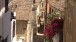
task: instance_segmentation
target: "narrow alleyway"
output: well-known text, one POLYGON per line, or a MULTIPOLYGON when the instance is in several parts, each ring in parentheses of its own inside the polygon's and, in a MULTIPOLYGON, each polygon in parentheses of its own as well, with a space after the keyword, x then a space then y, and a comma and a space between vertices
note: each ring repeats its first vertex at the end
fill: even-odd
POLYGON ((0 42, 76 42, 76 1, 74 0, 0 0, 0 42))
MULTIPOLYGON (((56 3, 52 3, 53 1, 50 1, 50 0, 19 0, 18 2, 17 0, 13 0, 13 2, 12 2, 12 12, 16 12, 16 34, 15 34, 17 37, 16 38, 18 42, 52 42, 52 41, 49 40, 53 40, 52 38, 55 37, 53 35, 56 35, 56 31, 52 30, 51 28, 53 28, 53 27, 49 27, 53 25, 49 25, 50 23, 49 21, 53 21, 53 19, 61 17, 63 13, 61 12, 64 11, 64 7, 60 7, 65 4, 62 1, 60 1, 56 3), (37 33, 39 33, 44 35, 37 35, 37 33), (47 30, 47 31, 45 31, 47 28, 50 28, 50 29, 47 30), (60 6, 58 4, 61 3, 60 6), (52 31, 53 33, 50 33, 52 31), (48 38, 51 38, 51 39, 48 39, 48 38), (45 39, 48 39, 48 40, 45 40, 45 39), (57 4, 56 6, 55 4, 57 4), (51 38, 52 35, 52 38, 51 38), (24 21, 26 21, 24 22, 24 21), (50 35, 48 36, 48 35, 50 35), (46 37, 48 37, 46 38, 46 37), (61 2, 62 2, 62 3, 61 2), (19 21, 20 21, 20 22, 19 21), (48 26, 49 25, 49 26, 48 26), (47 26, 48 26, 48 27, 47 26), (50 30, 50 31, 49 31, 50 30), (48 32, 49 31, 49 32, 48 32), (54 34, 55 33, 55 34, 54 34)), ((57 39, 54 39, 56 42, 59 42, 59 41, 56 41, 57 39)), ((56 2, 54 1, 54 2, 56 2)), ((61 25, 62 25, 62 24, 61 25)), ((57 27, 56 27, 57 28, 57 27)), ((62 28, 62 27, 61 27, 62 28)), ((59 40, 59 39, 58 39, 59 40)), ((54 42, 54 41, 53 42, 54 42)))

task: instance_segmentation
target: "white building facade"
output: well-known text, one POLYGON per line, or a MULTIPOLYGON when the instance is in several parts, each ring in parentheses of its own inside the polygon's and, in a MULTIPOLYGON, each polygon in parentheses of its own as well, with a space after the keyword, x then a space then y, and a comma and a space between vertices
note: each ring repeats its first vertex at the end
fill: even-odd
POLYGON ((10 6, 11 0, 0 0, 0 42, 11 42, 12 41, 11 36, 11 10, 10 6))

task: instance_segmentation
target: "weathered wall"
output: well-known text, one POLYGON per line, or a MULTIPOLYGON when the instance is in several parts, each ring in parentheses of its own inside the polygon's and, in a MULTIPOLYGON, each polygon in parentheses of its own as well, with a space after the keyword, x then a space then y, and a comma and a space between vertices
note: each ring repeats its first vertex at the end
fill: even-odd
POLYGON ((59 1, 55 0, 48 0, 50 4, 54 7, 55 7, 60 10, 63 11, 64 11, 65 8, 65 4, 66 0, 57 0, 59 1))
POLYGON ((72 0, 68 0, 70 1, 67 1, 67 6, 65 12, 65 18, 64 31, 64 42, 76 42, 76 2, 72 0))
POLYGON ((28 20, 29 19, 29 15, 32 14, 32 0, 13 0, 13 5, 17 5, 16 11, 17 15, 16 13, 16 19, 19 20, 28 20))

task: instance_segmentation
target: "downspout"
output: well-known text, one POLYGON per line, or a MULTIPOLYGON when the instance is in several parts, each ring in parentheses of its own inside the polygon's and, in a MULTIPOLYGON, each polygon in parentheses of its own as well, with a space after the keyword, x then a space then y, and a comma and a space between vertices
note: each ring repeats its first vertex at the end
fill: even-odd
MULTIPOLYGON (((46 19, 44 20, 44 31, 45 31, 45 27, 47 22, 47 0, 45 0, 46 1, 45 3, 46 3, 46 6, 45 6, 45 14, 44 14, 44 18, 46 19)), ((44 39, 44 42, 46 42, 46 40, 44 39)), ((45 38, 45 37, 44 37, 45 38)))
POLYGON ((45 23, 47 23, 47 1, 49 0, 46 0, 46 10, 45 19, 45 23))

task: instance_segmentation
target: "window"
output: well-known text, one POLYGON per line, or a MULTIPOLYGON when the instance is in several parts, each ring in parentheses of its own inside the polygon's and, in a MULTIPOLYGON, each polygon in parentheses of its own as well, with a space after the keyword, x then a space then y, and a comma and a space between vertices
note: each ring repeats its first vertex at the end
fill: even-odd
POLYGON ((9 0, 5 0, 5 14, 8 10, 8 4, 9 0))
POLYGON ((42 25, 40 22, 40 27, 38 27, 38 33, 39 33, 43 34, 44 28, 44 22, 42 25))
POLYGON ((41 17, 39 18, 43 18, 43 12, 41 12, 41 17))
POLYGON ((43 4, 42 2, 42 6, 43 8, 43 4))
POLYGON ((50 15, 52 10, 50 6, 49 8, 49 13, 50 15))
POLYGON ((44 28, 44 12, 41 12, 41 16, 39 17, 39 21, 40 27, 38 27, 38 33, 39 33, 43 34, 44 28))
POLYGON ((33 0, 33 3, 35 3, 35 0, 33 0))

